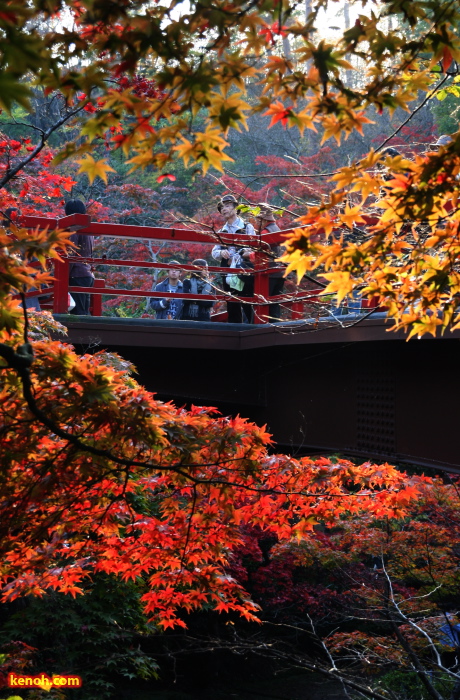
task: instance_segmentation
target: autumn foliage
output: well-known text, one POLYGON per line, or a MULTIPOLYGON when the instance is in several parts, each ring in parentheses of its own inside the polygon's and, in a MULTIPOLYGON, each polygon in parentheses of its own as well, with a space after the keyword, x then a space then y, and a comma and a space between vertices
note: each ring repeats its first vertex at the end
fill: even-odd
MULTIPOLYGON (((368 464, 357 466, 343 460, 295 460, 286 456, 269 454, 270 436, 262 429, 240 418, 222 418, 210 409, 194 408, 190 411, 159 402, 137 384, 117 358, 100 354, 79 357, 63 342, 46 340, 34 341, 29 389, 17 376, 14 365, 21 362, 20 350, 11 359, 1 403, 2 426, 1 459, 4 465, 2 487, 2 562, 3 601, 13 600, 16 596, 54 589, 75 595, 81 592, 81 582, 93 572, 102 571, 120 576, 124 580, 146 579, 150 587, 143 597, 146 612, 163 627, 184 623, 178 615, 179 609, 190 610, 209 602, 218 611, 236 610, 252 620, 257 609, 240 585, 224 571, 231 553, 241 542, 241 525, 250 524, 263 528, 269 524, 280 540, 303 539, 318 522, 333 522, 344 515, 362 512, 391 517, 401 513, 426 480, 419 477, 409 478, 388 465, 379 467, 368 464)), ((12 348, 16 339, 14 335, 6 346, 12 348)))
POLYGON ((47 314, 33 314, 32 326, 25 326, 19 301, 10 299, 16 279, 29 286, 48 279, 46 261, 58 245, 67 246, 68 233, 30 233, 14 227, 12 241, 5 234, 2 261, 5 273, 0 293, 11 313, 3 315, 2 370, 4 378, 1 397, 2 529, 1 533, 3 600, 54 589, 75 595, 81 592, 81 584, 93 571, 115 574, 126 580, 147 579, 148 591, 142 596, 147 614, 164 627, 183 623, 177 612, 210 603, 216 610, 236 610, 252 620, 257 609, 242 587, 225 572, 231 552, 241 543, 241 525, 270 526, 281 540, 305 537, 318 521, 333 522, 344 515, 363 512, 390 517, 402 513, 425 480, 417 476, 409 479, 391 466, 355 465, 346 461, 298 459, 270 454, 271 438, 264 430, 239 417, 222 419, 212 409, 194 408, 189 411, 159 402, 129 375, 130 366, 117 357, 100 354, 79 357, 69 345, 46 336, 61 330, 47 314), (33 255, 43 267, 41 274, 29 262, 33 255), (21 252, 21 257, 9 254, 6 245, 21 252))
MULTIPOLYGON (((459 221, 460 136, 427 153, 435 129, 426 130, 417 144, 403 147, 410 125, 400 122, 388 139, 375 140, 343 167, 337 168, 337 148, 347 139, 361 139, 377 115, 406 111, 408 124, 423 100, 457 92, 459 3, 413 0, 409 3, 355 3, 356 19, 332 41, 317 33, 323 1, 313 2, 305 17, 287 0, 191 2, 178 18, 167 3, 84 0, 29 1, 0 6, 0 103, 8 114, 18 105, 27 112, 37 89, 57 108, 52 126, 35 125, 32 138, 0 135, 0 206, 5 218, 0 234, 0 537, 2 601, 54 591, 79 596, 98 574, 140 584, 145 613, 159 629, 186 625, 187 614, 202 608, 258 620, 263 605, 281 615, 296 604, 300 615, 330 615, 338 625, 361 606, 372 629, 337 630, 321 648, 345 661, 406 665, 408 647, 429 665, 437 649, 436 630, 448 597, 432 599, 437 585, 450 592, 459 584, 447 542, 458 529, 457 485, 404 473, 389 464, 355 464, 345 459, 298 458, 277 454, 268 432, 241 417, 222 417, 213 408, 193 407, 189 410, 159 401, 134 380, 129 362, 105 353, 78 356, 50 315, 24 313, 22 294, 53 281, 51 262, 72 251, 68 231, 22 229, 16 206, 23 214, 62 213, 62 201, 84 180, 99 219, 139 217, 141 224, 149 220, 144 210, 165 208, 156 191, 128 179, 133 172, 153 173, 156 185, 173 186, 177 161, 196 178, 219 176, 218 187, 255 204, 288 186, 289 202, 278 218, 285 229, 294 224, 283 259, 299 281, 306 275, 328 280, 324 293, 339 303, 356 292, 386 308, 391 328, 408 330, 408 337, 439 333, 460 327, 459 221), (297 158, 259 156, 256 165, 266 167, 269 183, 250 185, 224 169, 232 160, 228 134, 248 127, 250 115, 259 115, 269 129, 292 129, 296 139, 317 138, 317 153, 297 158), (332 585, 294 580, 301 569, 313 578, 314 568, 334 572, 332 585), (114 184, 115 169, 106 154, 114 152, 128 181, 114 184), (392 157, 382 152, 388 140, 403 152, 392 157), (67 130, 59 146, 50 143, 62 126, 67 130), (116 205, 102 201, 108 192, 116 205)), ((137 242, 110 251, 112 259, 129 253, 136 261, 153 252, 137 242)), ((217 227, 216 215, 200 211, 202 226, 217 227)), ((429 688, 429 672, 416 670, 429 688)), ((146 277, 138 284, 149 289, 152 280, 146 277)), ((108 272, 120 285, 120 273, 108 272)))

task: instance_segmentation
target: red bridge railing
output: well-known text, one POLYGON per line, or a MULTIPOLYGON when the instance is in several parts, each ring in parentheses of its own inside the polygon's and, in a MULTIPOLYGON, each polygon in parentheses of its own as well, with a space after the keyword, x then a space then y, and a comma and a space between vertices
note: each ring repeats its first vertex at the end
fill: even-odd
MULTIPOLYGON (((29 229, 43 228, 68 230, 97 237, 126 238, 184 243, 207 243, 211 247, 219 243, 249 248, 254 252, 254 269, 224 268, 217 266, 208 266, 209 273, 232 274, 251 274, 254 278, 254 296, 250 298, 227 294, 219 289, 220 283, 216 282, 217 294, 199 295, 200 300, 236 300, 254 304, 254 323, 259 324, 269 322, 269 304, 281 303, 290 307, 292 319, 303 318, 303 303, 317 300, 324 288, 305 290, 297 288, 295 292, 274 297, 269 297, 269 277, 276 269, 269 255, 270 245, 282 243, 289 230, 273 233, 258 234, 248 242, 248 236, 237 238, 212 231, 195 231, 187 229, 153 227, 91 222, 89 215, 75 214, 60 218, 23 216, 19 223, 29 229)), ((158 262, 96 258, 87 259, 77 256, 62 256, 62 261, 54 261, 54 286, 38 292, 28 292, 29 297, 53 294, 52 308, 54 313, 66 313, 68 309, 68 293, 90 293, 92 297, 92 316, 102 316, 102 295, 114 296, 195 299, 191 294, 159 292, 133 289, 106 287, 104 279, 96 279, 93 288, 69 286, 69 264, 76 261, 99 265, 138 268, 149 268, 162 269, 179 268, 183 271, 196 271, 196 267, 186 264, 174 265, 158 262)))

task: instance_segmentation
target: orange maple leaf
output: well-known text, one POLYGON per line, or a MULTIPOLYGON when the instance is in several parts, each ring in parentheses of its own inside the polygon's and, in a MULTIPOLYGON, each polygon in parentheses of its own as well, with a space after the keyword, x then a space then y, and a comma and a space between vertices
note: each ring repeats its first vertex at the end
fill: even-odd
POLYGON ((269 127, 271 127, 279 121, 285 126, 291 113, 291 110, 286 108, 280 101, 276 101, 275 103, 271 104, 269 108, 262 116, 272 116, 272 118, 269 127))
POLYGON ((444 72, 448 72, 447 71, 451 64, 453 59, 453 57, 449 47, 445 46, 443 50, 441 62, 442 68, 444 72))

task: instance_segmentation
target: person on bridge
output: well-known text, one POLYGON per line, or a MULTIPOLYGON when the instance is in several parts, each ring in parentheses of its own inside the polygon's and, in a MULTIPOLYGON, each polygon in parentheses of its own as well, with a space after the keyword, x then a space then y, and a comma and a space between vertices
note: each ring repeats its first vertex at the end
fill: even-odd
MULTIPOLYGON (((94 276, 88 263, 78 262, 71 262, 69 268, 69 285, 81 287, 94 287, 94 276)), ((93 236, 85 235, 75 233, 69 238, 77 247, 75 251, 70 251, 70 255, 86 258, 93 258, 93 236)), ((72 296, 75 302, 75 307, 69 312, 72 314, 82 316, 90 315, 90 294, 72 292, 72 296)), ((79 199, 71 199, 66 202, 65 207, 65 212, 66 216, 74 214, 86 214, 86 205, 79 199)))
MULTIPOLYGON (((190 278, 185 279, 183 283, 183 292, 186 294, 203 295, 211 295, 213 292, 208 276, 207 264, 204 259, 197 259, 190 263, 198 269, 191 272, 190 278)), ((182 309, 181 320, 206 321, 211 321, 210 314, 214 301, 194 299, 195 300, 184 300, 182 309)))
MULTIPOLYGON (((284 286, 284 270, 280 263, 275 263, 275 259, 281 256, 282 252, 279 244, 269 244, 270 248, 270 255, 269 266, 277 268, 269 277, 269 296, 276 296, 282 294, 284 286)), ((276 223, 273 212, 269 204, 262 202, 257 205, 261 211, 256 216, 258 233, 271 233, 281 231, 276 223)), ((269 305, 269 322, 280 320, 281 314, 281 305, 278 303, 273 303, 269 305)))
POLYGON ((430 144, 429 147, 429 151, 427 152, 432 152, 437 150, 442 146, 446 146, 448 145, 454 140, 452 135, 448 134, 442 134, 436 141, 436 142, 430 144))
MULTIPOLYGON (((220 201, 216 207, 226 222, 219 232, 227 234, 225 238, 248 238, 248 245, 255 243, 255 231, 253 225, 245 222, 238 214, 238 201, 233 195, 227 194, 220 201)), ((233 244, 216 244, 212 250, 212 256, 223 268, 237 268, 253 267, 250 258, 252 251, 250 247, 241 247, 241 242, 233 244)), ((229 274, 223 275, 222 284, 224 292, 231 293, 244 297, 252 297, 254 292, 254 281, 252 276, 240 276, 232 274, 229 269, 229 274)), ((252 323, 254 315, 252 304, 231 301, 227 301, 228 323, 252 323)))
MULTIPOLYGON (((161 319, 177 320, 181 318, 183 304, 184 300, 177 298, 167 298, 161 299, 152 297, 149 306, 155 310, 156 314, 156 318, 161 319)), ((152 286, 152 291, 167 293, 183 293, 183 282, 180 280, 181 270, 174 267, 169 267, 167 273, 167 277, 161 282, 152 286)), ((181 265, 177 261, 173 260, 168 265, 181 265)))

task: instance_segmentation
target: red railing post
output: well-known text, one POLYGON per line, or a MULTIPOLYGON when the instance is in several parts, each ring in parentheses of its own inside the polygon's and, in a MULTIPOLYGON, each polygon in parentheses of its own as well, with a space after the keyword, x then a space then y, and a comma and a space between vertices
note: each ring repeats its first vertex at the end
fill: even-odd
MULTIPOLYGON (((90 308, 90 312, 92 316, 102 316, 102 294, 92 294, 91 297, 90 308)), ((93 289, 95 288, 100 289, 105 288, 105 279, 99 278, 95 278, 94 281, 93 289)))
POLYGON ((68 309, 69 279, 69 262, 67 258, 63 258, 62 260, 54 260, 54 289, 53 312, 56 313, 67 313, 68 309))
POLYGON ((261 299, 268 299, 269 293, 269 276, 266 270, 268 266, 268 259, 266 254, 263 251, 259 250, 255 254, 255 258, 254 267, 255 271, 254 280, 254 289, 255 301, 259 302, 254 309, 254 323, 257 324, 267 323, 270 319, 268 318, 269 314, 269 307, 268 303, 260 303, 261 299))
POLYGON ((303 318, 304 318, 303 303, 303 301, 296 301, 292 303, 291 308, 291 319, 294 320, 299 320, 303 318))

